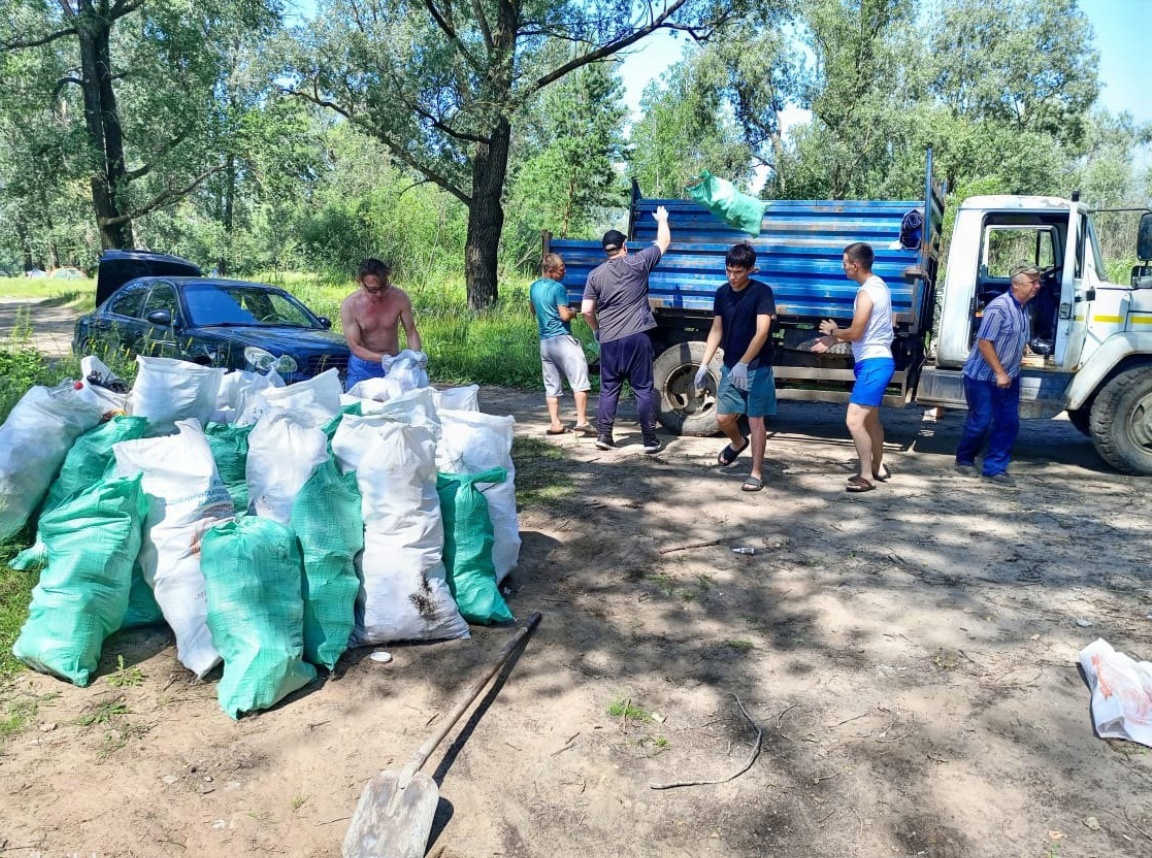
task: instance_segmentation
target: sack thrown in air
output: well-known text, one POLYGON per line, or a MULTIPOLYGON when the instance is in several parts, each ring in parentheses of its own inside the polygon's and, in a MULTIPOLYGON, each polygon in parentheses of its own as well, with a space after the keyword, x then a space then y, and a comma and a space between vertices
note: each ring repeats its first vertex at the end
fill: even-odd
POLYGON ((700 181, 686 189, 691 198, 705 207, 713 214, 730 226, 757 237, 761 232, 763 218, 768 202, 739 192, 731 182, 714 176, 708 171, 701 171, 700 181))

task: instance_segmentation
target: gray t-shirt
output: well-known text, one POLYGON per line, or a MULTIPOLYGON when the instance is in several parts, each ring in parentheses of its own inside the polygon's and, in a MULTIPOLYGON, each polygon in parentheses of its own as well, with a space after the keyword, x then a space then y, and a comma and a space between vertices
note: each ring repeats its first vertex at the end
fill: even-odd
POLYGON ((636 253, 610 259, 598 266, 589 274, 582 299, 595 301, 601 343, 614 341, 657 327, 648 300, 649 291, 648 282, 649 273, 660 261, 662 253, 658 246, 651 245, 636 253))

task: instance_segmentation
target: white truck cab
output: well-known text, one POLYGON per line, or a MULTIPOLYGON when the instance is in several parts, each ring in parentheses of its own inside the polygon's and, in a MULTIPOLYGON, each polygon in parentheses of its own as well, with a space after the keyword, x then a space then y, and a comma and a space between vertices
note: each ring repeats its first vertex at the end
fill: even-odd
POLYGON ((925 366, 919 381, 915 401, 928 406, 965 407, 961 369, 973 346, 986 303, 1009 288, 1009 269, 1019 261, 1034 263, 1043 273, 1040 292, 1028 305, 1033 330, 1021 375, 1021 417, 1050 418, 1066 410, 1075 427, 1090 435, 1106 462, 1126 473, 1152 474, 1152 270, 1147 263, 1152 254, 1152 212, 1141 218, 1138 254, 1145 263, 1135 268, 1128 284, 1109 283, 1088 207, 1077 200, 1038 196, 976 196, 963 201, 958 212, 950 246, 933 362, 925 366))

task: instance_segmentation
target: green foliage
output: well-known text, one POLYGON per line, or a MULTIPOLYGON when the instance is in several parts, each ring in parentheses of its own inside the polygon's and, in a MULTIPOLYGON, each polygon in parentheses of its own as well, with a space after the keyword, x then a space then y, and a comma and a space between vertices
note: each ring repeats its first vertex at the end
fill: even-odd
MULTIPOLYGON (((8 543, 0 543, 0 680, 24 668, 12 655, 12 648, 27 617, 32 590, 36 583, 36 576, 9 568, 8 563, 26 545, 31 544, 33 535, 30 529, 8 543)), ((4 732, 3 719, 0 719, 0 736, 4 732)))

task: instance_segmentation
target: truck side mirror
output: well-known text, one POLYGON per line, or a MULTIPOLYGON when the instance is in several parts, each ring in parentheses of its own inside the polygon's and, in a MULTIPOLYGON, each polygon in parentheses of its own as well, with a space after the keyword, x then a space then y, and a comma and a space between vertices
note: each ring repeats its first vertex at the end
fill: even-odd
POLYGON ((1137 243, 1137 258, 1145 261, 1152 260, 1152 211, 1142 215, 1139 223, 1137 243))

